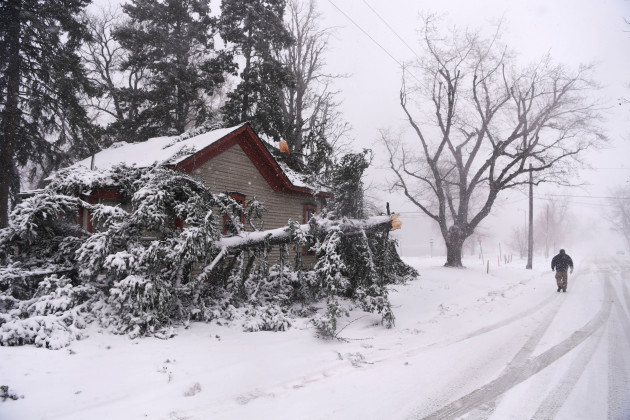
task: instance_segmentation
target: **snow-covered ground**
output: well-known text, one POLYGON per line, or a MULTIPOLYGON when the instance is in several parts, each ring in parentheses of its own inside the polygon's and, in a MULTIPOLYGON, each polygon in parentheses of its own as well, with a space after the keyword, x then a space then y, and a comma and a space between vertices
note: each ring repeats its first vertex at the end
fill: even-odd
POLYGON ((440 257, 408 260, 422 273, 418 280, 395 288, 390 297, 397 317, 395 328, 387 330, 379 324, 379 316, 354 311, 339 336, 346 341, 322 341, 307 322, 298 321, 288 332, 247 333, 232 325, 195 324, 168 341, 151 338, 133 340, 92 330, 90 337, 59 351, 30 347, 0 347, 0 382, 25 398, 0 402, 0 420, 52 419, 366 419, 477 418, 510 419, 630 419, 630 259, 611 258, 582 261, 574 257, 579 266, 569 280, 568 293, 557 293, 554 279, 546 261, 536 261, 534 270, 525 270, 523 260, 497 267, 496 256, 488 275, 479 260, 466 260, 467 269, 444 269, 440 257))

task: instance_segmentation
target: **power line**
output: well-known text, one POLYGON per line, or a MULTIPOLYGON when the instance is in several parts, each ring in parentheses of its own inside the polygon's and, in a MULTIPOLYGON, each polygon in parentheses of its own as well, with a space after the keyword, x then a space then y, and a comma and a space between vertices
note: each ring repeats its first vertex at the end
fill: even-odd
MULTIPOLYGON (((593 203, 592 201, 591 203, 581 202, 569 201, 568 204, 584 206, 597 207, 615 207, 615 205, 611 204, 593 203)), ((553 199, 540 197, 533 197, 536 199, 546 201, 553 201, 553 199)))
POLYGON ((549 196, 558 197, 562 197, 581 198, 602 199, 630 199, 630 197, 623 197, 603 196, 589 196, 581 195, 583 196, 578 195, 558 194, 549 194, 549 196))
POLYGON ((412 47, 396 32, 380 14, 365 0, 362 1, 390 30, 401 41, 419 60, 421 58, 420 57, 412 47))
POLYGON ((379 43, 366 31, 359 25, 347 14, 335 4, 332 0, 327 1, 334 6, 341 13, 352 23, 368 37, 373 42, 379 47, 393 60, 403 69, 403 65, 385 48, 379 43))
MULTIPOLYGON (((405 66, 397 59, 383 46, 377 41, 365 30, 346 13, 335 4, 332 0, 327 1, 332 5, 341 13, 355 26, 375 44, 384 52, 395 62, 396 62, 403 71, 405 71, 405 66)), ((413 73, 409 73, 418 83, 423 84, 413 73)))

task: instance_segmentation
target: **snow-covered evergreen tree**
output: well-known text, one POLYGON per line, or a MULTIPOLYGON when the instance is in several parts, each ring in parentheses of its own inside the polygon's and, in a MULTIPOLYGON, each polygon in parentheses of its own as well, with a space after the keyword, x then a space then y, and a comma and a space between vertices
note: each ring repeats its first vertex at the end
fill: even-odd
POLYGON ((110 83, 105 85, 105 93, 117 106, 113 113, 116 119, 110 128, 122 140, 142 140, 156 135, 179 134, 193 126, 215 120, 208 99, 225 81, 225 73, 234 71, 234 66, 231 55, 222 50, 215 50, 214 41, 218 19, 212 16, 209 0, 168 0, 164 1, 142 0, 133 0, 122 7, 128 19, 114 29, 113 35, 124 51, 119 59, 120 71, 129 72, 133 78, 141 71, 142 77, 136 85, 125 87, 110 83), (136 110, 131 113, 124 112, 130 107, 136 110))
POLYGON ((15 198, 20 188, 19 167, 30 164, 35 174, 43 171, 45 175, 73 158, 82 157, 98 150, 94 128, 89 122, 86 113, 80 102, 81 95, 94 93, 81 64, 77 51, 81 42, 87 35, 85 24, 78 16, 90 0, 5 0, 0 3, 0 229, 7 226, 11 198, 15 198))
MULTIPOLYGON (((364 311, 381 313, 383 324, 391 328, 395 319, 389 302, 387 285, 395 282, 399 283, 416 277, 418 272, 401 261, 395 249, 395 242, 389 238, 388 228, 367 230, 363 229, 351 236, 344 235, 341 230, 331 230, 315 247, 318 257, 315 268, 318 284, 316 289, 326 291, 327 301, 327 309, 324 315, 315 321, 321 335, 330 337, 335 336, 337 325, 336 317, 342 317, 345 313, 337 297, 350 298, 359 304, 364 311)), ((332 188, 335 194, 329 209, 322 217, 336 220, 343 220, 348 218, 359 219, 366 217, 364 199, 362 177, 370 162, 368 158, 370 151, 365 150, 360 153, 347 154, 341 158, 332 175, 332 188)), ((317 223, 317 218, 311 221, 317 223)))
POLYGON ((224 0, 221 2, 220 35, 230 48, 243 57, 244 65, 240 74, 241 81, 233 92, 228 93, 228 100, 223 109, 224 119, 227 125, 233 125, 246 121, 250 122, 256 131, 268 135, 278 142, 285 131, 284 122, 281 111, 280 92, 287 85, 293 83, 289 69, 278 60, 276 52, 290 45, 293 41, 283 22, 286 0, 224 0))

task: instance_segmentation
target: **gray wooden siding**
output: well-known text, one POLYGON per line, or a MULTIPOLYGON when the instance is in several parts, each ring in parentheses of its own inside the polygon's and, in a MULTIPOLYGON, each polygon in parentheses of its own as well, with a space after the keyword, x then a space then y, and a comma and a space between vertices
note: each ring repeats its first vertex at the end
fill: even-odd
MULTIPOLYGON (((213 193, 237 192, 246 196, 246 201, 254 197, 265 204, 264 229, 272 229, 285 226, 290 219, 303 224, 303 209, 306 204, 317 205, 317 212, 321 211, 319 200, 310 196, 280 193, 273 190, 239 145, 235 145, 210 160, 192 172, 192 176, 203 181, 206 186, 210 188, 213 193)), ((305 256, 305 263, 313 264, 314 258, 310 256, 305 256)))

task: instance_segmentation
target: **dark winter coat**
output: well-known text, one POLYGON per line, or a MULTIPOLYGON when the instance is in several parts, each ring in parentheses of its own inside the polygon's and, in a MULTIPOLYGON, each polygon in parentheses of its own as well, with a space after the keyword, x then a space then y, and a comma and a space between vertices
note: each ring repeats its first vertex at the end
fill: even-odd
POLYGON ((564 253, 560 253, 553 257, 551 262, 551 266, 552 270, 567 271, 569 268, 573 269, 573 262, 570 256, 564 253))

